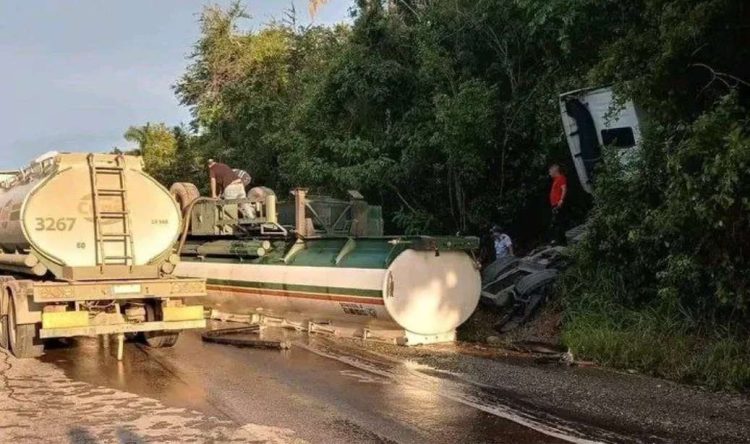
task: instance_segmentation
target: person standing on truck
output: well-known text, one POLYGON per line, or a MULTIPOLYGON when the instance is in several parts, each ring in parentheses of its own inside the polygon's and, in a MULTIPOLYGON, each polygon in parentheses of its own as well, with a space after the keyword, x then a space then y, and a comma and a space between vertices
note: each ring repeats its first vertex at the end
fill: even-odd
MULTIPOLYGON (((214 159, 208 159, 208 165, 209 169, 211 197, 215 199, 220 197, 227 200, 240 199, 246 198, 245 186, 240 176, 227 165, 219 162, 215 162, 214 159)), ((239 205, 240 210, 245 217, 252 219, 256 217, 254 209, 250 203, 245 202, 239 205)))
POLYGON ((491 230, 494 246, 495 256, 495 260, 501 259, 501 258, 514 255, 512 239, 498 226, 494 225, 491 230))
POLYGON ((565 201, 568 189, 567 184, 567 179, 558 164, 552 164, 549 168, 549 175, 552 179, 552 182, 549 195, 549 200, 552 214, 550 228, 550 232, 549 236, 551 241, 562 245, 566 244, 565 233, 565 226, 566 212, 565 201))
POLYGON ((233 171, 240 179, 246 191, 248 190, 250 185, 252 182, 252 178, 248 172, 244 170, 236 168, 234 168, 233 171))

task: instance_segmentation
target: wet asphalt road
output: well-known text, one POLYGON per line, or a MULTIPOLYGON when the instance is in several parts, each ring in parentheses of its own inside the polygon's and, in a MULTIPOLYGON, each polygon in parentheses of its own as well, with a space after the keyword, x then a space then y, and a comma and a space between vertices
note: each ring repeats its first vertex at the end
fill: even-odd
POLYGON ((42 360, 58 367, 71 379, 155 399, 168 406, 186 408, 231 421, 240 426, 250 423, 292 429, 298 438, 315 443, 491 443, 562 442, 557 439, 440 394, 438 387, 399 383, 398 379, 367 371, 311 351, 313 344, 292 332, 282 333, 299 342, 288 351, 260 350, 204 343, 197 332, 183 333, 176 347, 169 349, 149 349, 134 343, 127 343, 124 362, 117 362, 114 356, 114 343, 108 344, 96 339, 82 339, 47 351, 42 360))

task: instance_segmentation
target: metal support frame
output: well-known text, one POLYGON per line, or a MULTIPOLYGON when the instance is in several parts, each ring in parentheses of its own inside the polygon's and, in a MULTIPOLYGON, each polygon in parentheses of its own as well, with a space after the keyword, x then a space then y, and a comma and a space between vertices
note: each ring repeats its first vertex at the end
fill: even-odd
POLYGON ((306 331, 311 334, 332 335, 338 337, 358 338, 368 341, 383 342, 405 346, 412 346, 454 342, 456 338, 456 330, 433 335, 424 335, 401 329, 392 329, 360 326, 321 320, 315 321, 291 321, 282 317, 272 316, 257 313, 242 315, 227 313, 212 309, 210 318, 222 321, 237 322, 258 325, 262 328, 268 327, 289 328, 299 331, 306 331))

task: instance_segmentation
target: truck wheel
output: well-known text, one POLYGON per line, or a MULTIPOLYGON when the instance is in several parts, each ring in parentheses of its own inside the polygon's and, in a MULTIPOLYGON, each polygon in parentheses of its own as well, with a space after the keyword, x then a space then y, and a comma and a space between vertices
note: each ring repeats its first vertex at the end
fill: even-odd
POLYGON ((176 343, 179 337, 179 332, 173 332, 168 333, 161 331, 157 331, 155 332, 145 332, 145 340, 147 345, 152 348, 164 348, 173 347, 176 343))
POLYGON ((0 315, 0 348, 7 350, 9 349, 8 328, 8 315, 0 315))
POLYGON ((8 315, 8 326, 7 326, 9 347, 14 356, 21 359, 38 357, 43 355, 44 347, 42 341, 38 337, 38 324, 17 324, 14 305, 11 300, 10 309, 8 315))
POLYGON ((544 270, 540 270, 526 276, 517 282, 515 288, 516 293, 524 302, 528 300, 531 293, 550 285, 556 280, 559 273, 556 269, 546 269, 544 270))
POLYGON ((519 259, 514 256, 506 256, 495 261, 484 269, 481 274, 482 276, 482 285, 484 286, 491 283, 497 279, 500 275, 504 273, 519 262, 519 259))
POLYGON ((198 189, 194 184, 186 182, 176 182, 170 188, 170 192, 178 203, 182 212, 196 199, 200 197, 200 193, 198 189))
MULTIPOLYGON (((176 332, 172 331, 148 331, 143 333, 144 342, 150 347, 155 348, 160 348, 171 347, 175 345, 179 336, 179 331, 176 332)), ((162 320, 161 319, 160 313, 156 314, 162 310, 160 310, 152 304, 145 304, 146 316, 146 321, 150 322, 162 320)))
MULTIPOLYGON (((10 299, 12 296, 7 288, 3 287, 0 287, 3 293, 0 296, 0 349, 9 350, 8 312, 10 311, 10 299), (2 314, 4 308, 6 314, 2 314)), ((13 278, 6 276, 0 276, 0 282, 11 281, 13 278)))

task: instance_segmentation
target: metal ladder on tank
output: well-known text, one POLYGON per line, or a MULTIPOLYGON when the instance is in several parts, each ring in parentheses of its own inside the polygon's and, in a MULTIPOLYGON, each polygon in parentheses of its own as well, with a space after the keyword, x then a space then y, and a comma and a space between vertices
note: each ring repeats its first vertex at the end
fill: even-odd
POLYGON ((92 189, 92 201, 96 238, 96 263, 102 272, 107 265, 119 265, 132 266, 134 262, 134 242, 131 231, 130 211, 128 207, 127 190, 125 174, 124 158, 120 156, 115 157, 115 165, 97 165, 94 153, 87 157, 90 170, 92 189), (120 209, 103 211, 100 197, 110 197, 119 198, 120 209), (120 222, 123 231, 115 233, 103 233, 102 226, 102 220, 120 222), (112 188, 100 187, 99 178, 105 176, 116 176, 118 187, 112 188), (119 243, 123 246, 122 255, 114 256, 108 255, 105 246, 109 243, 119 243))

